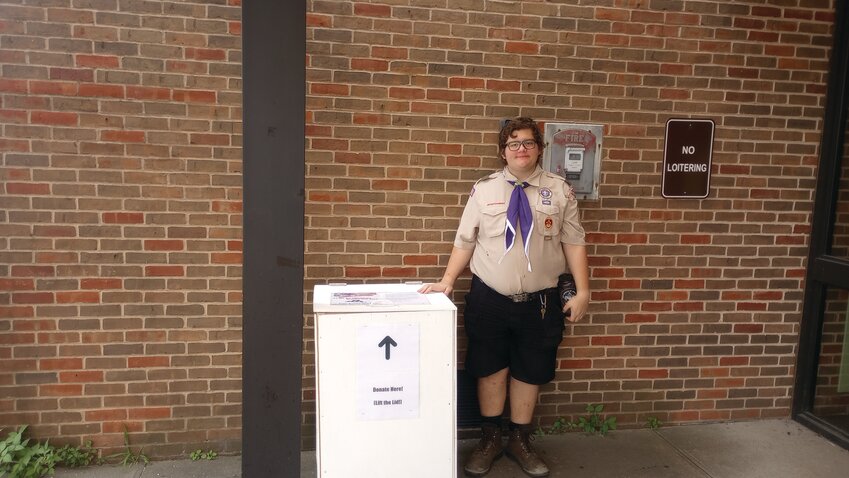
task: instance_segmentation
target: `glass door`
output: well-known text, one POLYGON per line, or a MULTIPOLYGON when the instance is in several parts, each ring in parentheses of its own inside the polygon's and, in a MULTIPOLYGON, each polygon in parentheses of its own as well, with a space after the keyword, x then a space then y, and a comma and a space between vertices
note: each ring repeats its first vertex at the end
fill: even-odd
POLYGON ((847 141, 847 107, 849 96, 849 2, 836 2, 835 27, 824 120, 806 280, 804 310, 801 324, 792 413, 795 419, 849 450, 849 145, 847 141))

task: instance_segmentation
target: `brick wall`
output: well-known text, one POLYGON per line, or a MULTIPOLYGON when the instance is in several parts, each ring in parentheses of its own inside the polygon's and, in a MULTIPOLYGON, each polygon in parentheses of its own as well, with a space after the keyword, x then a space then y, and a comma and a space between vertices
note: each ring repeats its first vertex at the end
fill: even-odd
MULTIPOLYGON (((636 426, 652 415, 668 422, 788 416, 833 9, 831 0, 736 1, 612 0, 594 2, 394 1, 369 3, 312 0, 308 2, 306 272, 303 439, 305 448, 314 446, 314 368, 309 292, 314 284, 343 278, 349 282, 439 278, 446 262, 457 221, 473 181, 498 166, 494 143, 499 118, 523 114, 546 120, 604 123, 601 200, 581 203, 591 256, 593 300, 589 320, 569 329, 555 382, 543 388, 540 421, 580 414, 587 403, 601 403, 625 425, 636 426), (711 196, 706 200, 663 200, 659 189, 663 125, 669 117, 713 118, 717 123, 711 196)), ((31 6, 3 5, 0 26, 2 193, 0 197, 0 425, 30 423, 36 435, 73 442, 90 437, 101 447, 120 444, 124 425, 151 456, 177 456, 202 445, 238 451, 240 427, 241 153, 239 0, 173 3, 120 0, 54 1, 31 6)), ((454 297, 460 303, 467 276, 454 297)))
MULTIPOLYGON (((451 1, 345 2, 312 0, 308 3, 306 287, 332 279, 359 281, 433 280, 441 276, 450 251, 455 227, 473 181, 499 166, 495 148, 498 119, 522 114, 546 121, 574 121, 606 125, 599 201, 581 202, 583 223, 588 233, 593 297, 589 319, 568 329, 555 382, 543 388, 538 414, 542 423, 583 414, 587 403, 600 403, 625 426, 640 426, 651 415, 668 423, 787 416, 789 412, 825 86, 833 8, 833 1, 738 1, 622 0, 542 2, 451 1), (669 117, 711 118, 716 121, 711 194, 707 200, 664 200, 660 192, 664 124, 669 117)), ((305 446, 311 446, 313 356, 305 353, 305 446)), ((467 278, 453 297, 461 305, 467 278)))
POLYGON ((30 423, 32 433, 56 443, 77 443, 90 437, 99 448, 121 445, 125 426, 133 444, 152 456, 179 456, 202 446, 230 453, 240 449, 241 375, 241 31, 239 1, 177 2, 118 0, 57 0, 0 5, 0 123, 2 128, 0 178, 0 428, 30 423))

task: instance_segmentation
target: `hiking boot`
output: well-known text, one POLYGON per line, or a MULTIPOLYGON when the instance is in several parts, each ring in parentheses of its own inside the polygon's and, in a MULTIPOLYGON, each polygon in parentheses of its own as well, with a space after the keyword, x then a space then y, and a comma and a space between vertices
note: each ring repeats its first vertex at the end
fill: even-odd
POLYGON ((530 427, 524 427, 510 430, 509 434, 508 443, 505 451, 508 457, 516 461, 525 473, 530 476, 536 478, 545 477, 549 475, 549 470, 547 466, 532 448, 530 444, 530 427))
POLYGON ((463 470, 468 476, 479 477, 483 476, 489 472, 494 461, 502 456, 503 452, 502 435, 500 427, 496 425, 486 423, 482 425, 481 438, 478 444, 467 460, 463 470))

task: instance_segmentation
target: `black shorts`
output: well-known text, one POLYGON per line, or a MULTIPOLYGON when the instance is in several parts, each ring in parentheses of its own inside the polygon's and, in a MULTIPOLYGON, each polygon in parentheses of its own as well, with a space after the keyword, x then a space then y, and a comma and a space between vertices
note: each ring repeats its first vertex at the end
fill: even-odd
POLYGON ((478 378, 488 376, 505 368, 509 368, 511 377, 526 383, 541 385, 549 382, 554 378, 557 350, 563 336, 564 316, 556 288, 533 293, 527 302, 513 302, 511 298, 501 295, 482 282, 477 276, 473 276, 471 288, 466 297, 464 319, 468 345, 465 368, 468 373, 478 378), (544 318, 541 312, 543 296, 546 304, 544 318))

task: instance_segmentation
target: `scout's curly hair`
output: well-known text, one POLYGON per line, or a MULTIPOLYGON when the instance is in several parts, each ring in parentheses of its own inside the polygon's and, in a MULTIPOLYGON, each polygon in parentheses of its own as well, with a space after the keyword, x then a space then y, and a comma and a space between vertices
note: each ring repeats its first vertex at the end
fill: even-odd
POLYGON ((543 140, 543 136, 537 124, 532 118, 526 117, 517 117, 507 121, 502 127, 499 135, 498 146, 498 155, 504 165, 506 165, 506 160, 503 155, 506 148, 507 143, 514 132, 520 130, 527 129, 531 130, 539 151, 538 164, 542 161, 545 144, 543 140))

